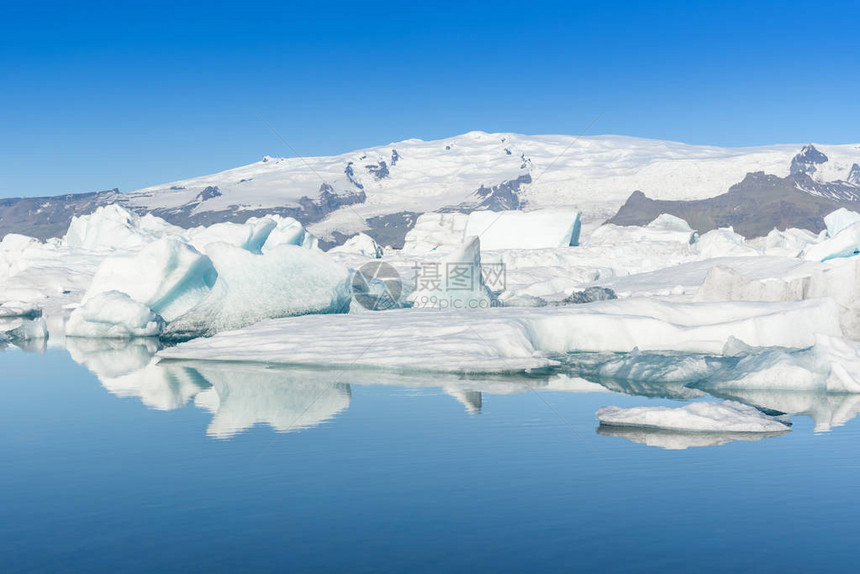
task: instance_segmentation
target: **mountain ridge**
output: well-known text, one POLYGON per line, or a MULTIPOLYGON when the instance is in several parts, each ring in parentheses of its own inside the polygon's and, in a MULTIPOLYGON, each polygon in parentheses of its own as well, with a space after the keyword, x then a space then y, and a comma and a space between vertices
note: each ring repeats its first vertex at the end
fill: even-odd
POLYGON ((583 221, 597 223, 614 217, 635 189, 658 201, 695 201, 720 196, 751 173, 764 172, 781 178, 794 177, 794 183, 805 193, 851 203, 860 192, 860 145, 783 144, 743 148, 722 148, 623 136, 528 136, 506 133, 470 132, 456 137, 428 141, 413 139, 332 156, 312 158, 276 158, 266 155, 261 161, 211 175, 176 181, 127 193, 105 192, 95 195, 10 199, 0 205, 0 234, 27 229, 39 238, 57 232, 62 218, 92 210, 100 204, 115 202, 137 213, 151 213, 183 227, 226 221, 240 221, 269 212, 297 218, 330 243, 359 231, 384 232, 396 247, 400 228, 410 225, 418 214, 428 211, 466 211, 571 207, 583 211, 583 221), (69 204, 58 208, 57 201, 69 204))

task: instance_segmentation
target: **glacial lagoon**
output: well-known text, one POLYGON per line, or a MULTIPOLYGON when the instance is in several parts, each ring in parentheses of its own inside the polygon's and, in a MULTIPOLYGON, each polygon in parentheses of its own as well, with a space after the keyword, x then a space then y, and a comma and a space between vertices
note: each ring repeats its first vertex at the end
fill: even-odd
POLYGON ((206 571, 495 572, 695 572, 819 570, 855 572, 854 544, 860 470, 860 399, 856 395, 767 391, 737 391, 725 397, 773 413, 790 413, 791 430, 777 433, 690 433, 599 425, 594 415, 601 407, 676 407, 717 398, 687 386, 593 379, 584 360, 573 360, 553 372, 524 376, 472 376, 358 369, 277 368, 256 364, 156 361, 154 342, 68 341, 68 348, 10 347, 0 353, 0 462, 0 561, 5 571, 98 572, 206 571))

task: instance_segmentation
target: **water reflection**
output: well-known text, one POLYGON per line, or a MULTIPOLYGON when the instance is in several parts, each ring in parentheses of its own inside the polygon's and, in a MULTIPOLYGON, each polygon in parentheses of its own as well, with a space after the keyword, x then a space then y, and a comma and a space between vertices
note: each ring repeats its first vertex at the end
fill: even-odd
POLYGON ((790 431, 767 433, 703 433, 670 431, 657 429, 639 428, 599 425, 597 429, 598 434, 606 436, 619 437, 638 443, 669 450, 683 450, 693 447, 706 447, 719 446, 735 441, 754 441, 781 436, 790 431))
POLYGON ((726 399, 735 400, 764 410, 791 415, 809 416, 814 422, 816 432, 827 432, 836 427, 841 426, 860 415, 860 394, 829 394, 821 392, 802 392, 755 390, 734 390, 711 393, 715 396, 726 399))
MULTIPOLYGON (((161 347, 157 341, 146 339, 123 341, 84 339, 67 339, 66 346, 72 358, 92 371, 107 390, 120 397, 136 397, 149 408, 171 411, 189 404, 211 412, 212 419, 206 431, 209 436, 221 439, 233 437, 257 425, 265 425, 281 433, 313 428, 332 420, 351 406, 351 385, 379 385, 439 389, 459 402, 468 414, 481 414, 487 395, 506 395, 530 392, 597 393, 621 393, 634 396, 687 401, 709 397, 704 391, 689 386, 678 373, 696 371, 698 363, 683 360, 666 362, 670 369, 607 370, 607 356, 578 356, 557 373, 528 376, 469 376, 435 373, 399 372, 365 369, 288 368, 245 363, 185 362, 159 361, 154 355, 161 347)), ((808 416, 814 421, 816 431, 826 431, 844 424, 860 414, 860 395, 766 391, 710 392, 714 397, 738 401, 770 413, 808 416)), ((602 426, 597 428, 598 434, 624 438, 634 442, 671 449, 720 445, 739 440, 751 441, 783 434, 693 433, 602 426)), ((701 371, 714 370, 720 362, 709 361, 701 371)), ((615 365, 621 365, 617 356, 609 359, 615 365)))
POLYGON ((179 366, 167 368, 159 364, 154 355, 161 348, 156 341, 149 339, 120 340, 67 338, 66 345, 73 360, 85 366, 96 375, 103 386, 110 392, 121 397, 137 397, 148 407, 159 410, 173 410, 183 406, 200 392, 211 387, 209 382, 192 369, 179 366))
MULTIPOLYGON (((315 427, 331 419, 350 406, 351 398, 350 385, 337 381, 337 374, 325 371, 271 369, 261 365, 231 365, 227 369, 211 363, 189 368, 212 386, 195 397, 195 405, 211 412, 214 416, 207 430, 208 435, 217 438, 230 438, 259 423, 268 425, 278 432, 289 432, 315 427)), ((170 370, 183 367, 167 363, 161 367, 170 370)))

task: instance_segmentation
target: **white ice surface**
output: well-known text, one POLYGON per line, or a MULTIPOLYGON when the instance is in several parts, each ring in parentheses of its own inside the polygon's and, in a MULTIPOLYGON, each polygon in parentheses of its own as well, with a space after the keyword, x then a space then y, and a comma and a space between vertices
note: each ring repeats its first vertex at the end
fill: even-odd
POLYGON ((363 233, 358 233, 339 246, 334 247, 327 252, 333 254, 339 253, 360 255, 375 259, 383 257, 384 252, 383 248, 377 244, 373 238, 363 233))
POLYGON ((551 355, 579 351, 629 352, 638 347, 643 350, 666 350, 718 354, 732 336, 756 346, 808 347, 814 344, 816 333, 840 336, 837 305, 826 299, 784 303, 761 303, 739 302, 714 304, 676 303, 642 299, 626 299, 560 308, 522 309, 505 308, 476 312, 409 309, 338 316, 313 315, 266 321, 245 329, 226 332, 211 338, 190 341, 160 352, 163 358, 172 358, 324 365, 349 365, 464 372, 499 372, 532 369, 553 364, 551 355))
POLYGON ((420 268, 415 290, 407 297, 415 309, 467 309, 476 310, 486 308, 490 305, 490 299, 483 281, 481 259, 481 243, 478 237, 468 237, 462 246, 456 251, 438 261, 426 262, 420 268))
POLYGON ((66 337, 109 338, 157 337, 161 334, 164 324, 164 320, 145 305, 118 291, 108 291, 94 296, 86 303, 75 309, 70 315, 65 328, 66 337))
POLYGON ((154 241, 132 256, 125 255, 106 258, 100 265, 82 302, 86 303, 98 294, 110 291, 119 291, 144 304, 170 322, 199 303, 206 296, 216 280, 217 273, 210 259, 177 237, 168 237, 154 241))
POLYGON ((611 406, 599 409, 596 415, 601 425, 655 429, 675 431, 708 433, 709 432, 766 433, 783 432, 789 429, 788 425, 770 416, 766 415, 757 409, 734 401, 722 402, 697 402, 681 407, 643 407, 623 408, 611 406))
POLYGON ((212 261, 218 274, 217 280, 204 299, 191 309, 168 324, 163 334, 171 337, 182 338, 212 334, 229 329, 237 329, 268 318, 283 317, 308 313, 336 313, 346 311, 351 297, 349 271, 321 252, 292 245, 280 245, 263 254, 254 254, 244 249, 223 243, 209 244, 206 253, 212 261))

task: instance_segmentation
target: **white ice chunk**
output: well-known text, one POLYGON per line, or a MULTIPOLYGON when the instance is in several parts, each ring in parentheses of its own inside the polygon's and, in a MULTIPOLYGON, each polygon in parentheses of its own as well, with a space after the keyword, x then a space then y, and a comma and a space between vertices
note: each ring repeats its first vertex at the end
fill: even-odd
POLYGON ((644 428, 701 433, 715 432, 762 433, 783 432, 788 430, 789 426, 773 417, 766 415, 757 409, 734 401, 722 402, 696 402, 679 408, 661 407, 643 407, 623 408, 612 406, 600 408, 596 416, 602 425, 644 428))
POLYGON ((757 346, 812 347, 817 333, 840 336, 837 305, 826 299, 784 303, 746 302, 718 303, 675 303, 643 299, 626 299, 555 308, 497 308, 482 312, 405 309, 338 316, 315 315, 274 320, 207 339, 194 340, 162 351, 164 357, 173 358, 323 365, 355 365, 462 372, 495 372, 516 371, 553 365, 552 355, 578 351, 615 352, 673 350, 694 353, 719 354, 731 336, 757 346))
POLYGON ((403 251, 410 254, 423 254, 438 251, 454 251, 464 242, 467 223, 469 215, 460 213, 439 213, 431 212, 420 215, 414 225, 405 237, 403 251))
POLYGON ((47 325, 44 319, 40 317, 35 319, 20 319, 10 322, 0 321, 0 341, 7 340, 14 342, 19 342, 44 340, 48 338, 48 332, 47 325))
POLYGON ((405 238, 404 253, 417 254, 439 251, 452 251, 473 236, 479 237, 485 250, 558 248, 578 245, 581 226, 580 214, 577 210, 561 209, 526 211, 476 211, 468 214, 454 213, 423 213, 405 238))
POLYGON ((136 249, 168 233, 179 234, 182 230, 151 215, 140 217, 115 204, 100 207, 92 214, 73 217, 64 239, 64 244, 69 247, 98 251, 116 249, 136 249))
POLYGON ((169 322, 193 307, 205 297, 215 282, 217 274, 210 259, 178 238, 170 237, 155 241, 133 256, 118 256, 105 259, 94 276, 92 283, 82 302, 86 303, 99 294, 109 291, 119 291, 144 304, 169 322))
POLYGON ((31 302, 13 301, 7 301, 7 302, 0 304, 0 319, 16 318, 20 317, 29 318, 35 318, 41 315, 41 308, 37 305, 31 302))
POLYGON ((199 227, 188 230, 187 235, 191 244, 202 253, 208 245, 216 243, 225 243, 253 253, 260 253, 270 234, 276 228, 277 224, 272 218, 252 218, 243 224, 228 222, 218 223, 205 227, 199 227))
POLYGON ((377 244, 373 238, 363 233, 359 233, 350 238, 342 245, 334 247, 328 253, 341 253, 356 254, 372 258, 381 258, 383 255, 383 248, 377 244))
POLYGON ((699 237, 696 243, 696 247, 702 259, 708 259, 720 257, 728 257, 751 256, 761 255, 761 253, 755 249, 746 245, 746 241, 744 237, 734 232, 732 228, 720 228, 708 232, 699 237))
POLYGON ((840 338, 818 334, 812 348, 799 350, 779 349, 768 349, 758 350, 747 346, 745 351, 737 342, 730 341, 728 346, 738 354, 747 353, 735 366, 721 374, 700 384, 701 388, 711 391, 736 390, 772 390, 826 392, 831 393, 860 393, 860 344, 840 338))
POLYGON ((686 245, 692 244, 696 238, 696 232, 689 227, 684 220, 665 214, 663 214, 646 226, 622 226, 611 224, 604 224, 593 231, 588 238, 586 245, 590 246, 605 245, 615 245, 644 242, 663 243, 686 245))
POLYGON ((489 307, 490 299, 483 282, 480 249, 481 243, 477 237, 471 237, 459 250, 439 261, 425 262, 420 269, 415 291, 409 295, 408 300, 417 308, 458 309, 466 309, 475 310, 489 307), (429 268, 432 272, 432 278, 428 279, 424 275, 429 268))
POLYGON ((153 337, 160 335, 165 321, 145 305, 118 291, 109 291, 95 296, 72 312, 66 325, 66 337, 109 338, 153 337))
MULTIPOLYGON (((318 239, 307 231, 301 223, 295 219, 290 217, 282 217, 278 215, 273 215, 268 217, 276 222, 276 226, 269 234, 262 247, 261 252, 266 253, 279 245, 295 245, 311 249, 316 249, 318 245, 318 239)), ((248 220, 249 223, 255 220, 248 220)))
POLYGON ((578 246, 581 226, 580 214, 577 210, 560 208, 549 210, 540 210, 528 212, 518 211, 493 212, 489 211, 476 211, 469 214, 463 239, 473 236, 479 237, 484 250, 521 249, 539 249, 578 246))
POLYGON ((829 237, 834 237, 843 230, 860 221, 860 213, 843 208, 839 208, 824 217, 824 221, 829 237))
POLYGON ((313 313, 339 313, 347 310, 351 297, 349 271, 333 261, 323 253, 291 245, 278 246, 265 254, 255 254, 243 249, 222 243, 209 244, 207 252, 219 274, 214 286, 203 300, 187 312, 169 323, 163 334, 173 338, 185 338, 208 335, 229 329, 237 329, 265 319, 313 313))
POLYGON ((809 246, 804 252, 803 256, 806 260, 813 261, 825 261, 836 258, 850 257, 860 252, 860 220, 843 228, 835 235, 830 238, 815 245, 809 246))

